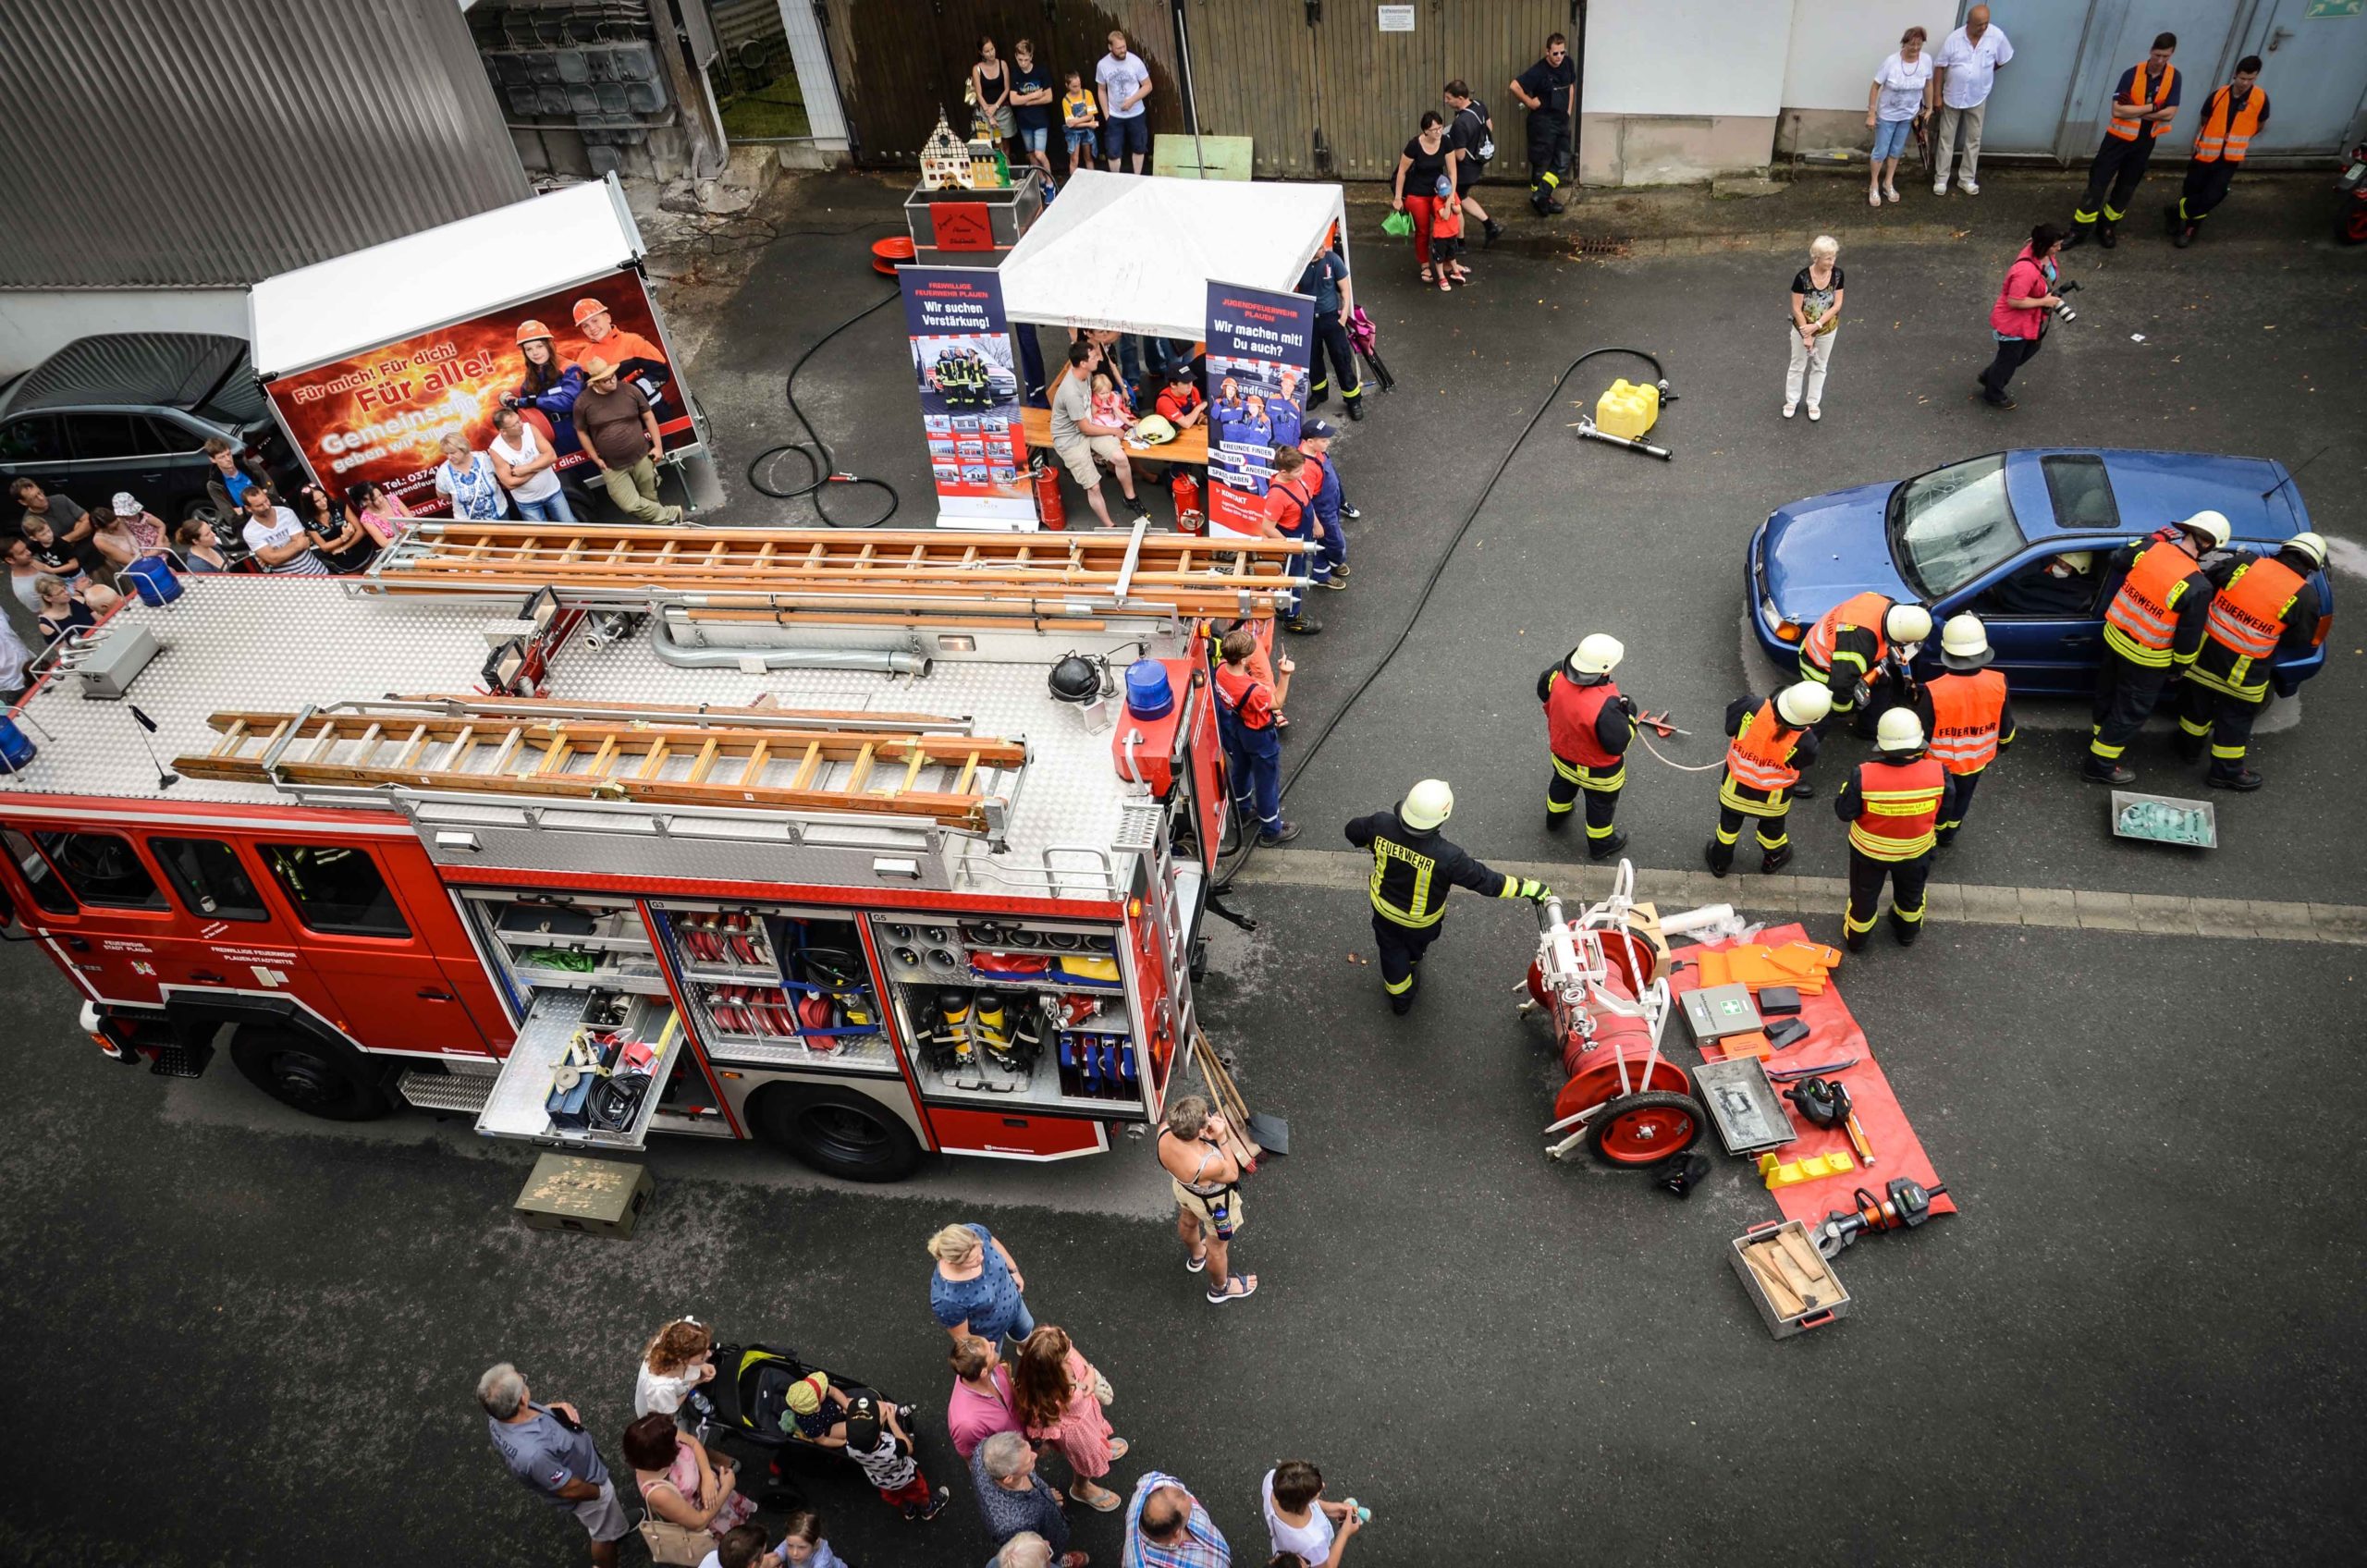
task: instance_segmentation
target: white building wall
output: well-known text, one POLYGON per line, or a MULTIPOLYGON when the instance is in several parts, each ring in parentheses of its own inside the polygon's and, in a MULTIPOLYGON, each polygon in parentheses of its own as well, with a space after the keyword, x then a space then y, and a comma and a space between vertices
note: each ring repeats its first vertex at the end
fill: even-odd
POLYGON ((1910 24, 1927 29, 1926 51, 1934 53, 1956 24, 1956 6, 1927 0, 1793 0, 1788 52, 1781 94, 1784 115, 1775 135, 1774 149, 1786 153, 1799 148, 1861 147, 1870 140, 1863 124, 1866 101, 1876 67, 1897 47, 1898 38, 1910 24))
POLYGON ((1580 178, 1588 186, 1678 182, 1766 166, 1784 98, 1795 6, 1788 0, 1595 0, 1589 7, 1580 134, 1580 178))
POLYGON ((0 290, 0 379, 31 368, 67 343, 85 336, 147 331, 167 331, 214 334, 244 339, 248 333, 245 288, 107 290, 104 289, 0 290))

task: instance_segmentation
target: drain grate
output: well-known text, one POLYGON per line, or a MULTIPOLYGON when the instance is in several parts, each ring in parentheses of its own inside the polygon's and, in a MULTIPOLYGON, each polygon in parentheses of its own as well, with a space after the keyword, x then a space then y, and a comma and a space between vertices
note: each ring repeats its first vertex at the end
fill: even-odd
POLYGON ((1623 237, 1579 237, 1574 247, 1574 253, 1581 257, 1597 258, 1615 258, 1627 257, 1633 253, 1632 240, 1623 237))

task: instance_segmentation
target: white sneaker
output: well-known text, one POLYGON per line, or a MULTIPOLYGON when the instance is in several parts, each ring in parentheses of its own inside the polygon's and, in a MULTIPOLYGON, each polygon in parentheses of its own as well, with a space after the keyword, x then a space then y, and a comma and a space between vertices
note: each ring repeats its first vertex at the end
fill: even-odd
POLYGON ((1945 196, 1947 190, 1947 182, 1944 179, 1934 183, 1932 190, 1934 196, 1945 196))
POLYGON ((1980 192, 1980 186, 1973 180, 1969 178, 1961 178, 1958 183, 1963 193, 1969 196, 1977 196, 1980 192))
POLYGON ((1811 403, 1807 409, 1808 417, 1811 423, 1821 421, 1821 407, 1811 403))
POLYGON ((1787 402, 1783 405, 1782 416, 1787 420, 1793 418, 1797 410, 1797 405, 1792 402, 1787 402))

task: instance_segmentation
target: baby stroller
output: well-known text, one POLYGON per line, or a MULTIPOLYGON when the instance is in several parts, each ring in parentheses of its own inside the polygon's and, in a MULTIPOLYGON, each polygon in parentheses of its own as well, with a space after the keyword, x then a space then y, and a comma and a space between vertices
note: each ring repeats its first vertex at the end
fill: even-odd
MULTIPOLYGON (((784 1419, 789 1413, 786 1396, 790 1387, 815 1371, 821 1371, 835 1388, 852 1395, 868 1391, 883 1405, 894 1403, 889 1395, 836 1371, 806 1363, 792 1350, 758 1343, 742 1346, 717 1345, 713 1358, 718 1374, 706 1388, 714 1405, 714 1434, 737 1440, 763 1452, 778 1474, 792 1462, 836 1462, 840 1451, 819 1445, 784 1419)), ((896 1403, 899 1417, 917 1446, 920 1437, 912 1405, 896 1403)))

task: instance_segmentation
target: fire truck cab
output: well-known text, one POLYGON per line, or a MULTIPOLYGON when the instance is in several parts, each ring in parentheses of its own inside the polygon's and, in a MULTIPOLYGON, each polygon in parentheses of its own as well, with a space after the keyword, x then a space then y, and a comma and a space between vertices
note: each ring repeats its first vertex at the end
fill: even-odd
POLYGON ((358 1121, 408 1106, 473 1114, 482 1133, 580 1149, 638 1149, 652 1132, 767 1142, 830 1174, 869 1182, 902 1178, 930 1151, 1050 1161, 1108 1149, 1113 1130, 1155 1120, 1196 1032, 1192 988, 1207 890, 1230 816, 1199 619, 1129 593, 1073 595, 1064 613, 785 607, 779 595, 613 588, 435 593, 294 577, 190 577, 167 603, 134 600, 65 647, 0 733, 0 894, 83 997, 83 1026, 111 1057, 194 1077, 222 1050, 264 1092, 311 1114, 358 1121))

